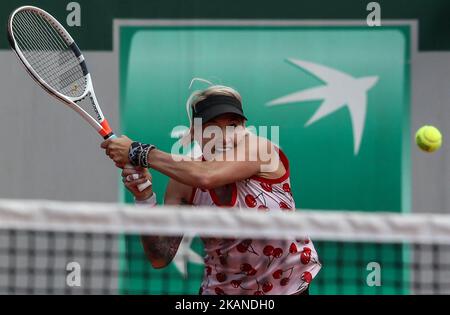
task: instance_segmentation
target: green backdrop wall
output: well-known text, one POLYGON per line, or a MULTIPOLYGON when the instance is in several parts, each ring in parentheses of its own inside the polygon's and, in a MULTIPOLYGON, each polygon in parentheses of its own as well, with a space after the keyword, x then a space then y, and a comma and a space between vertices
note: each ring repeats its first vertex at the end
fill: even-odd
MULTIPOLYGON (((262 126, 280 126, 279 143, 290 159, 293 194, 299 208, 316 209, 378 211, 410 211, 409 146, 409 27, 386 27, 378 29, 363 27, 338 26, 311 27, 305 26, 291 27, 263 26, 227 27, 198 25, 189 27, 171 26, 122 26, 120 30, 120 115, 122 129, 129 137, 156 144, 159 148, 170 152, 172 144, 178 139, 170 138, 174 126, 187 125, 185 102, 190 92, 188 86, 192 77, 199 77, 235 87, 242 94, 249 125, 262 126), (291 93, 328 84, 306 71, 287 62, 287 57, 315 63, 360 79, 370 77, 377 78, 375 85, 367 91, 367 104, 358 104, 367 109, 360 147, 355 151, 350 111, 343 108, 307 127, 303 126, 321 105, 322 99, 273 107, 266 105, 272 100, 291 93)), ((337 244, 326 243, 318 248, 325 266, 313 288, 315 293, 394 293, 408 288, 400 286, 367 287, 365 280, 367 273, 366 266, 338 266, 335 255, 337 244), (339 277, 349 277, 349 281, 341 289, 334 285, 339 277)), ((152 290, 179 293, 185 282, 175 266, 168 270, 152 271, 154 279, 171 279, 151 285, 152 290)), ((376 252, 370 244, 365 244, 365 260, 387 265, 393 261, 402 261, 405 249, 387 245, 383 253, 376 252)), ((195 293, 201 278, 201 269, 191 263, 188 272, 190 293, 195 293)), ((161 203, 167 178, 155 172, 154 185, 161 203)), ((124 267, 132 280, 132 273, 144 270, 148 265, 128 260, 124 267)), ((385 278, 401 283, 409 276, 386 268, 385 278)), ((123 281, 123 289, 127 292, 139 291, 142 283, 138 281, 123 281)), ((127 246, 138 255, 141 251, 138 240, 128 239, 127 246)), ((346 254, 349 260, 355 258, 357 245, 346 245, 346 254)), ((198 251, 199 244, 194 240, 198 251)))

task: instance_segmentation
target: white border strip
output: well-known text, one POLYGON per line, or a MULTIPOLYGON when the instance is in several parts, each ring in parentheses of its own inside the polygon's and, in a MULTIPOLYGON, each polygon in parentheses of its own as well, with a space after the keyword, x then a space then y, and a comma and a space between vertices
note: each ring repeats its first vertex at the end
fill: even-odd
MULTIPOLYGON (((235 19, 183 19, 113 19, 113 51, 119 58, 120 33, 119 31, 121 26, 163 26, 167 27, 194 26, 212 26, 237 27, 248 26, 257 27, 272 26, 277 27, 308 26, 363 26, 368 27, 365 20, 289 20, 257 20, 235 19)), ((372 27, 374 30, 381 29, 385 26, 410 26, 411 34, 411 58, 418 52, 418 20, 408 19, 410 20, 382 20, 382 26, 378 27, 372 27)))
POLYGON ((429 243, 450 244, 450 214, 422 214, 370 213, 365 212, 302 210, 294 213, 274 212, 264 213, 235 209, 195 207, 164 207, 148 208, 144 206, 133 206, 117 204, 95 203, 74 203, 39 200, 0 200, 0 229, 8 229, 89 233, 176 235, 246 238, 300 238, 308 235, 316 240, 364 242, 429 243))

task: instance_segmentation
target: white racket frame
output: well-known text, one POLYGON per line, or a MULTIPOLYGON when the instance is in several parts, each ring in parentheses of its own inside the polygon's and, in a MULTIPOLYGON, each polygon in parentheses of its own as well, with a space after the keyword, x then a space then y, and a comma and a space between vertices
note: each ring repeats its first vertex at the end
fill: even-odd
MULTIPOLYGON (((43 16, 51 22, 64 39, 69 46, 75 42, 72 37, 56 19, 47 12, 39 8, 32 6, 23 6, 16 9, 10 16, 8 23, 8 33, 11 44, 14 51, 18 56, 20 60, 36 82, 42 86, 47 92, 66 104, 75 111, 98 132, 104 129, 101 125, 105 118, 99 105, 95 94, 91 77, 89 72, 85 75, 86 87, 84 93, 78 97, 71 97, 60 93, 53 88, 42 79, 28 62, 17 44, 12 27, 12 22, 14 17, 18 12, 32 10, 43 16), (94 109, 98 114, 100 119, 95 119, 79 106, 75 104, 88 96, 92 97, 94 109)), ((80 62, 85 61, 83 54, 78 57, 80 62)))
MULTIPOLYGON (((18 46, 17 42, 14 35, 12 24, 15 15, 22 11, 33 11, 41 15, 51 23, 64 39, 68 46, 72 45, 75 41, 63 26, 49 13, 35 6, 21 6, 12 12, 8 21, 8 38, 12 48, 32 78, 50 94, 67 105, 76 112, 100 134, 105 131, 101 124, 106 120, 100 107, 95 94, 91 76, 88 70, 86 75, 84 76, 86 84, 85 91, 78 97, 71 97, 63 94, 57 91, 44 81, 29 63, 24 55, 18 46), (95 119, 82 108, 76 104, 87 97, 91 98, 94 111, 98 116, 95 119)), ((150 181, 148 181, 138 185, 138 189, 141 191, 152 185, 150 181)), ((82 63, 85 59, 82 53, 80 51, 79 62, 82 63)), ((115 137, 114 133, 111 132, 109 136, 105 140, 110 139, 115 137)), ((133 168, 131 165, 127 164, 125 168, 133 168)))

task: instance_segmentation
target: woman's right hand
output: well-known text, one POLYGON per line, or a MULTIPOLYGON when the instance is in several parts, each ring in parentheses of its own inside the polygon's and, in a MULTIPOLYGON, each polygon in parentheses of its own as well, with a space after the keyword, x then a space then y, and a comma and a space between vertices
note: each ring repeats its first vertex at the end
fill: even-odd
POLYGON ((151 183, 152 177, 148 169, 144 168, 136 167, 138 168, 124 168, 122 171, 122 180, 125 186, 134 196, 136 200, 141 201, 145 200, 151 197, 153 193, 152 186, 151 185, 142 191, 139 191, 138 186, 139 185, 146 182, 148 179, 151 183))

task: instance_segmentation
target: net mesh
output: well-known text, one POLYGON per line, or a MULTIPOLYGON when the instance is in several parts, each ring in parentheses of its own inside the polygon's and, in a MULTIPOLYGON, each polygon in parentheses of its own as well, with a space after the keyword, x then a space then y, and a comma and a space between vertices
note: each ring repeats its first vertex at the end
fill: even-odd
MULTIPOLYGON (((224 279, 219 279, 216 270, 209 271, 205 264, 216 268, 226 265, 231 256, 223 258, 223 252, 214 264, 208 264, 205 249, 206 239, 237 240, 243 253, 237 263, 243 274, 252 270, 241 266, 247 263, 253 247, 258 241, 297 240, 295 253, 283 253, 280 257, 294 256, 297 264, 304 264, 305 252, 302 243, 306 234, 311 237, 320 259, 321 269, 313 280, 303 276, 303 283, 308 284, 310 294, 450 294, 450 215, 437 215, 312 211, 301 210, 294 213, 257 213, 222 209, 161 207, 148 209, 144 206, 139 207, 111 204, 0 200, 0 294, 199 294, 200 287, 204 287, 210 273, 217 278, 214 285, 228 283, 242 289, 242 294, 270 294, 284 282, 295 281, 289 269, 273 272, 263 278, 258 278, 260 266, 253 266, 257 271, 255 284, 246 283, 246 277, 229 272, 224 279), (183 237, 174 259, 167 267, 158 269, 152 267, 146 257, 140 235, 164 237, 183 237)), ((273 249, 267 256, 262 260, 268 262, 278 259, 273 249)), ((212 294, 227 294, 212 287, 212 294)))
POLYGON ((83 71, 79 60, 62 35, 55 24, 50 19, 39 12, 31 9, 25 9, 16 13, 12 19, 12 33, 19 49, 31 67, 43 81, 45 81, 51 88, 64 95, 71 97, 78 97, 82 95, 86 88, 86 83, 83 71))

